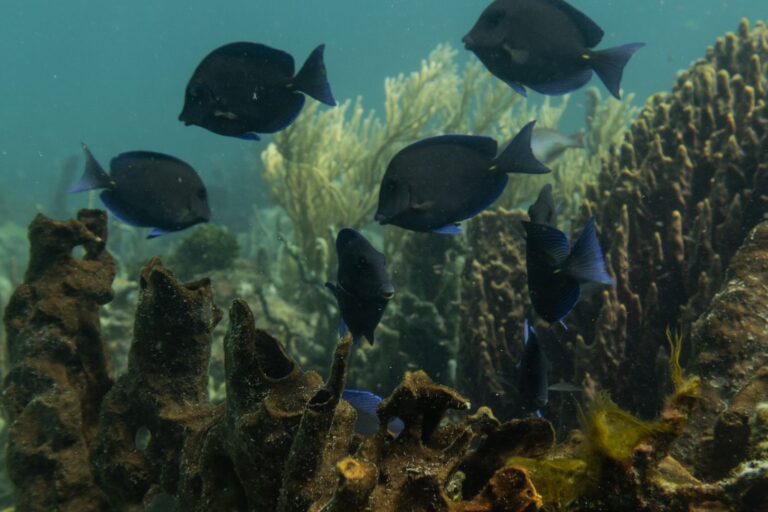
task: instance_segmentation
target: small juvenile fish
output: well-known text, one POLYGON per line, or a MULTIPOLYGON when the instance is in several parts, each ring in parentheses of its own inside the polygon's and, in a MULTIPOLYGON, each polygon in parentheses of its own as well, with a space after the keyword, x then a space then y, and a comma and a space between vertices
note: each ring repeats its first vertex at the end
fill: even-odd
POLYGON ((531 146, 533 153, 536 159, 546 164, 549 164, 561 156, 567 149, 584 147, 584 132, 580 132, 572 135, 566 135, 554 129, 542 128, 538 128, 533 131, 531 146))
POLYGON ((557 208, 554 202, 551 184, 545 184, 542 188, 535 203, 528 208, 528 215, 532 223, 537 224, 545 224, 553 227, 557 227, 557 208))
POLYGON ((608 285, 613 283, 605 268, 604 258, 596 234, 594 217, 587 222, 580 237, 571 250, 567 236, 562 232, 549 225, 523 221, 527 241, 526 252, 527 276, 529 292, 534 309, 539 316, 550 323, 561 322, 571 312, 579 300, 582 284, 591 282, 608 285))
POLYGON ((105 206, 115 217, 128 224, 139 227, 152 227, 147 238, 153 238, 169 232, 179 231, 199 223, 209 222, 211 215, 206 187, 195 170, 186 163, 174 157, 159 153, 140 151, 122 153, 110 161, 110 174, 106 173, 87 147, 82 145, 85 155, 85 168, 82 178, 70 189, 70 193, 102 189, 100 197, 105 206))
POLYGON ((395 291, 387 273, 384 255, 373 247, 366 238, 353 229, 345 228, 338 233, 336 243, 338 262, 337 283, 325 283, 336 298, 341 314, 339 333, 341 337, 349 330, 356 342, 363 336, 371 343, 374 344, 374 331, 381 319, 388 302, 393 298, 395 291))
POLYGON ((519 365, 519 381, 518 390, 523 408, 527 411, 537 411, 547 405, 549 388, 548 379, 549 363, 541 347, 535 329, 526 318, 524 324, 524 346, 519 365))
MULTIPOLYGON (((357 413, 357 417, 355 425, 355 432, 363 436, 368 437, 372 436, 379 430, 380 424, 377 412, 378 407, 382 400, 380 396, 368 391, 353 390, 347 389, 342 392, 342 398, 354 407, 357 413)), ((390 420, 387 426, 389 431, 396 437, 401 433, 404 428, 404 424, 400 418, 395 418, 390 420)))
POLYGON ((446 135, 424 139, 405 148, 395 155, 389 164, 380 187, 378 208, 374 219, 383 225, 390 224, 414 231, 454 234, 462 232, 457 223, 475 216, 489 207, 502 193, 508 181, 508 173, 544 174, 550 170, 533 157, 530 145, 534 122, 530 122, 520 131, 501 154, 497 155, 497 141, 487 137, 462 135, 446 135))
POLYGON ((294 77, 294 59, 287 53, 258 43, 240 42, 225 45, 208 54, 195 70, 186 88, 185 101, 179 120, 188 125, 197 125, 217 134, 259 141, 258 133, 273 133, 284 129, 294 121, 304 105, 304 93, 330 106, 336 106, 326 75, 326 70, 323 60, 324 45, 320 45, 312 52, 299 72, 294 77))
POLYGON ((578 89, 590 81, 594 70, 614 97, 620 98, 620 84, 625 66, 633 54, 645 44, 635 43, 604 50, 593 50, 602 40, 604 32, 597 24, 584 14, 563 0, 496 0, 487 7, 469 33, 463 38, 466 48, 474 53, 492 74, 505 82, 522 95, 526 95, 526 87, 546 95, 560 95, 578 89))

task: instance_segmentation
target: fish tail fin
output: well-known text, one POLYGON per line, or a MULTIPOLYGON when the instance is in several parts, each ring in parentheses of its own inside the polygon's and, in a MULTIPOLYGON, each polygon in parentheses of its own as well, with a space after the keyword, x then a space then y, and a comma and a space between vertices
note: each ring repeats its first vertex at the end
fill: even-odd
POLYGON ((81 144, 85 155, 85 167, 82 178, 69 189, 69 193, 75 193, 98 189, 111 188, 114 184, 110 177, 96 160, 85 144, 81 144))
POLYGON ((525 126, 520 131, 500 154, 495 158, 493 168, 496 168, 503 172, 508 173, 543 174, 549 173, 550 169, 536 159, 531 148, 531 137, 535 124, 535 120, 525 126))
POLYGON ((601 79, 609 91, 615 98, 620 99, 620 86, 625 66, 636 51, 646 45, 643 43, 632 43, 617 47, 593 52, 588 57, 591 66, 601 79))
POLYGON ((336 102, 331 91, 330 85, 327 80, 327 73, 323 58, 325 45, 320 44, 309 56, 295 77, 293 82, 296 89, 307 94, 317 100, 330 106, 336 106, 336 102))
POLYGON ((594 216, 587 223, 581 235, 575 244, 571 253, 568 257, 564 264, 565 271, 572 277, 581 283, 591 282, 609 285, 614 283, 606 271, 604 257, 597 237, 594 216))

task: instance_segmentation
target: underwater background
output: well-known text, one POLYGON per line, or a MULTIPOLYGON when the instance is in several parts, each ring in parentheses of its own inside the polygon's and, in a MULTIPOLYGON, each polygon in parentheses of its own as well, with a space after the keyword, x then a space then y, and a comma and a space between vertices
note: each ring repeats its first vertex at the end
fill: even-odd
MULTIPOLYGON (((108 156, 135 147, 181 155, 209 180, 227 185, 217 168, 243 166, 242 155, 252 149, 242 141, 211 137, 201 129, 187 129, 176 120, 184 98, 179 95, 201 55, 226 42, 254 40, 289 51, 300 62, 319 42, 328 45, 326 61, 337 99, 363 97, 366 107, 382 112, 384 78, 415 69, 436 45, 444 42, 461 49, 461 39, 485 3, 457 0, 413 2, 403 1, 362 3, 349 0, 321 3, 292 0, 284 2, 230 2, 224 7, 201 1, 174 3, 134 2, 128 5, 80 0, 66 3, 9 0, 3 4, 0 29, 3 39, 0 62, 8 77, 0 83, 0 111, 3 121, 0 127, 0 183, 9 212, 21 221, 45 203, 60 174, 61 163, 72 155, 79 155, 79 144, 83 141, 108 156)), ((758 0, 649 1, 645 2, 583 0, 576 5, 606 29, 605 46, 631 41, 645 41, 649 46, 637 55, 626 72, 624 88, 640 100, 658 91, 668 89, 677 72, 698 58, 715 37, 734 27, 742 17, 760 19, 764 5, 758 0)), ((581 118, 574 112, 566 130, 581 118)), ((459 61, 469 60, 469 52, 460 52, 459 61)))
POLYGON ((0 306, 7 309, 2 327, 4 391, 3 442, 8 442, 0 486, 0 506, 18 510, 450 510, 768 510, 768 297, 764 283, 768 273, 768 106, 768 31, 757 21, 768 18, 763 0, 572 1, 606 31, 601 49, 639 40, 646 43, 624 70, 621 100, 612 99, 598 79, 565 97, 519 96, 488 72, 461 41, 488 2, 464 1, 200 2, 55 2, 6 0, 0 8, 0 306), (466 233, 455 236, 408 232, 373 222, 380 182, 388 161, 412 141, 447 132, 493 136, 501 147, 532 119, 565 135, 584 131, 584 142, 547 162, 554 173, 540 177, 514 176, 498 204, 463 225, 466 233), (325 44, 325 64, 338 108, 309 100, 290 128, 256 142, 224 137, 179 122, 186 84, 203 55, 233 41, 256 41, 290 52, 299 67, 318 44, 325 44), (573 241, 592 217, 614 286, 586 288, 565 329, 536 322, 553 388, 546 406, 534 412, 523 404, 519 383, 524 346, 523 321, 530 308, 526 282, 525 213, 545 183, 553 184, 561 228, 573 241), (192 164, 208 187, 212 222, 147 241, 146 231, 80 208, 104 208, 96 194, 69 195, 83 168, 82 142, 102 161, 137 148, 172 154, 192 164), (338 342, 339 306, 324 284, 337 278, 336 234, 344 226, 360 230, 385 257, 395 291, 371 345, 338 342), (372 428, 398 417, 397 437, 361 432, 341 387, 385 396, 372 428))

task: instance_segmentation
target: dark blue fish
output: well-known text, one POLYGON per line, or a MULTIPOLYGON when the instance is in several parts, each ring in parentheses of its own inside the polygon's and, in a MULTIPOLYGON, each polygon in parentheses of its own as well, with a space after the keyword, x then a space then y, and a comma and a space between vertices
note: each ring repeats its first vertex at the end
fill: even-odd
POLYGON ((124 223, 139 227, 152 227, 147 238, 153 238, 169 232, 179 231, 199 223, 209 222, 211 215, 206 188, 196 171, 186 163, 174 157, 159 153, 140 151, 123 153, 112 159, 108 175, 84 144, 85 168, 82 178, 70 189, 70 193, 101 189, 100 198, 109 211, 124 223))
MULTIPOLYGON (((342 398, 353 406, 357 413, 357 417, 355 425, 355 432, 363 436, 368 437, 372 436, 379 430, 380 424, 377 412, 378 406, 383 401, 381 397, 369 391, 351 390, 348 389, 343 391, 342 398)), ((393 418, 387 425, 388 429, 394 436, 398 436, 404 428, 402 420, 398 418, 393 418)))
POLYGON ((537 411, 546 406, 548 402, 548 379, 549 363, 541 347, 535 330, 527 318, 524 322, 524 347, 518 367, 519 371, 518 391, 523 409, 530 412, 537 411))
POLYGON ((633 54, 645 44, 635 43, 604 50, 593 50, 603 38, 604 32, 595 22, 578 10, 562 0, 496 0, 487 7, 469 33, 463 38, 466 48, 472 51, 491 72, 521 94, 526 95, 525 86, 543 94, 554 95, 564 94, 580 88, 590 81, 593 71, 597 73, 612 95, 619 99, 621 81, 624 68, 633 54))
POLYGON ((340 335, 344 335, 348 328, 356 342, 363 336, 373 345, 374 341, 374 331, 381 319, 388 303, 394 295, 395 290, 387 273, 384 255, 373 247, 366 238, 353 229, 345 228, 338 233, 336 243, 338 263, 337 283, 326 283, 327 287, 332 291, 337 300, 341 314, 340 335))
POLYGON ((553 227, 557 227, 557 208, 554 201, 551 184, 545 184, 542 188, 535 203, 528 208, 528 215, 532 223, 539 224, 545 224, 553 227))
POLYGON ((534 309, 539 316, 550 323, 561 322, 573 309, 579 300, 582 284, 591 282, 609 285, 613 283, 605 268, 604 258, 596 234, 594 217, 588 221, 580 237, 571 250, 567 236, 562 232, 549 225, 529 222, 522 223, 526 232, 527 245, 526 250, 527 276, 529 292, 534 309))
POLYGON ((294 77, 294 59, 287 53, 258 43, 240 42, 225 45, 208 54, 198 66, 187 85, 184 106, 179 119, 187 125, 197 125, 219 134, 259 141, 258 133, 273 133, 284 129, 294 121, 304 105, 304 93, 330 106, 336 105, 328 83, 323 59, 324 45, 320 45, 312 52, 299 72, 294 77))
POLYGON ((400 151, 390 162, 380 186, 378 209, 374 219, 383 224, 390 224, 414 231, 454 234, 460 232, 458 222, 474 217, 494 203, 502 193, 508 181, 508 173, 546 174, 550 170, 535 159, 531 151, 530 141, 534 123, 530 122, 520 132, 497 157, 497 141, 487 137, 460 135, 448 135, 429 138, 413 144, 400 151))

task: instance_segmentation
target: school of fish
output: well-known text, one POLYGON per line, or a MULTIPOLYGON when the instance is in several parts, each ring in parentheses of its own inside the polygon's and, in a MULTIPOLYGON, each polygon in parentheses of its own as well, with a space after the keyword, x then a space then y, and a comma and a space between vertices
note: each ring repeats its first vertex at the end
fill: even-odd
MULTIPOLYGON (((572 147, 582 147, 582 134, 567 136, 553 130, 536 129, 532 120, 499 152, 498 141, 479 135, 447 134, 411 142, 390 160, 379 188, 375 222, 412 231, 450 235, 461 233, 460 224, 492 206, 508 185, 510 173, 543 174, 550 172, 546 165, 572 147)), ((462 42, 497 77, 522 96, 529 89, 544 95, 561 95, 583 87, 596 73, 611 94, 618 98, 624 67, 643 43, 632 43, 614 48, 595 50, 605 32, 586 15, 563 0, 495 0, 483 11, 462 42)), ((302 110, 307 96, 329 106, 336 106, 324 63, 325 45, 315 47, 297 73, 292 55, 256 42, 234 42, 210 51, 193 72, 184 91, 184 105, 178 120, 220 135, 258 141, 261 134, 271 134, 289 127, 302 110)), ((518 367, 516 390, 524 410, 537 414, 547 405, 549 391, 579 391, 574 385, 548 385, 548 359, 534 328, 535 319, 566 328, 565 319, 578 303, 584 284, 612 285, 598 240, 594 218, 588 221, 573 246, 557 225, 557 210, 551 185, 546 185, 528 211, 530 221, 525 221, 527 278, 532 311, 522 319, 524 345, 518 367)), ((74 193, 99 189, 101 202, 118 220, 134 226, 150 228, 148 239, 212 220, 207 188, 193 167, 173 156, 145 151, 129 151, 112 158, 108 174, 84 144, 86 163, 82 178, 69 190, 74 193)), ((383 255, 360 232, 346 227, 338 232, 336 243, 338 266, 336 282, 325 284, 336 299, 340 313, 340 336, 349 332, 357 343, 363 338, 373 345, 376 329, 395 293, 383 255)), ((369 391, 346 390, 342 397, 358 410, 357 432, 366 437, 383 429, 396 436, 404 427, 399 419, 380 426, 376 412, 382 398, 369 391)))

